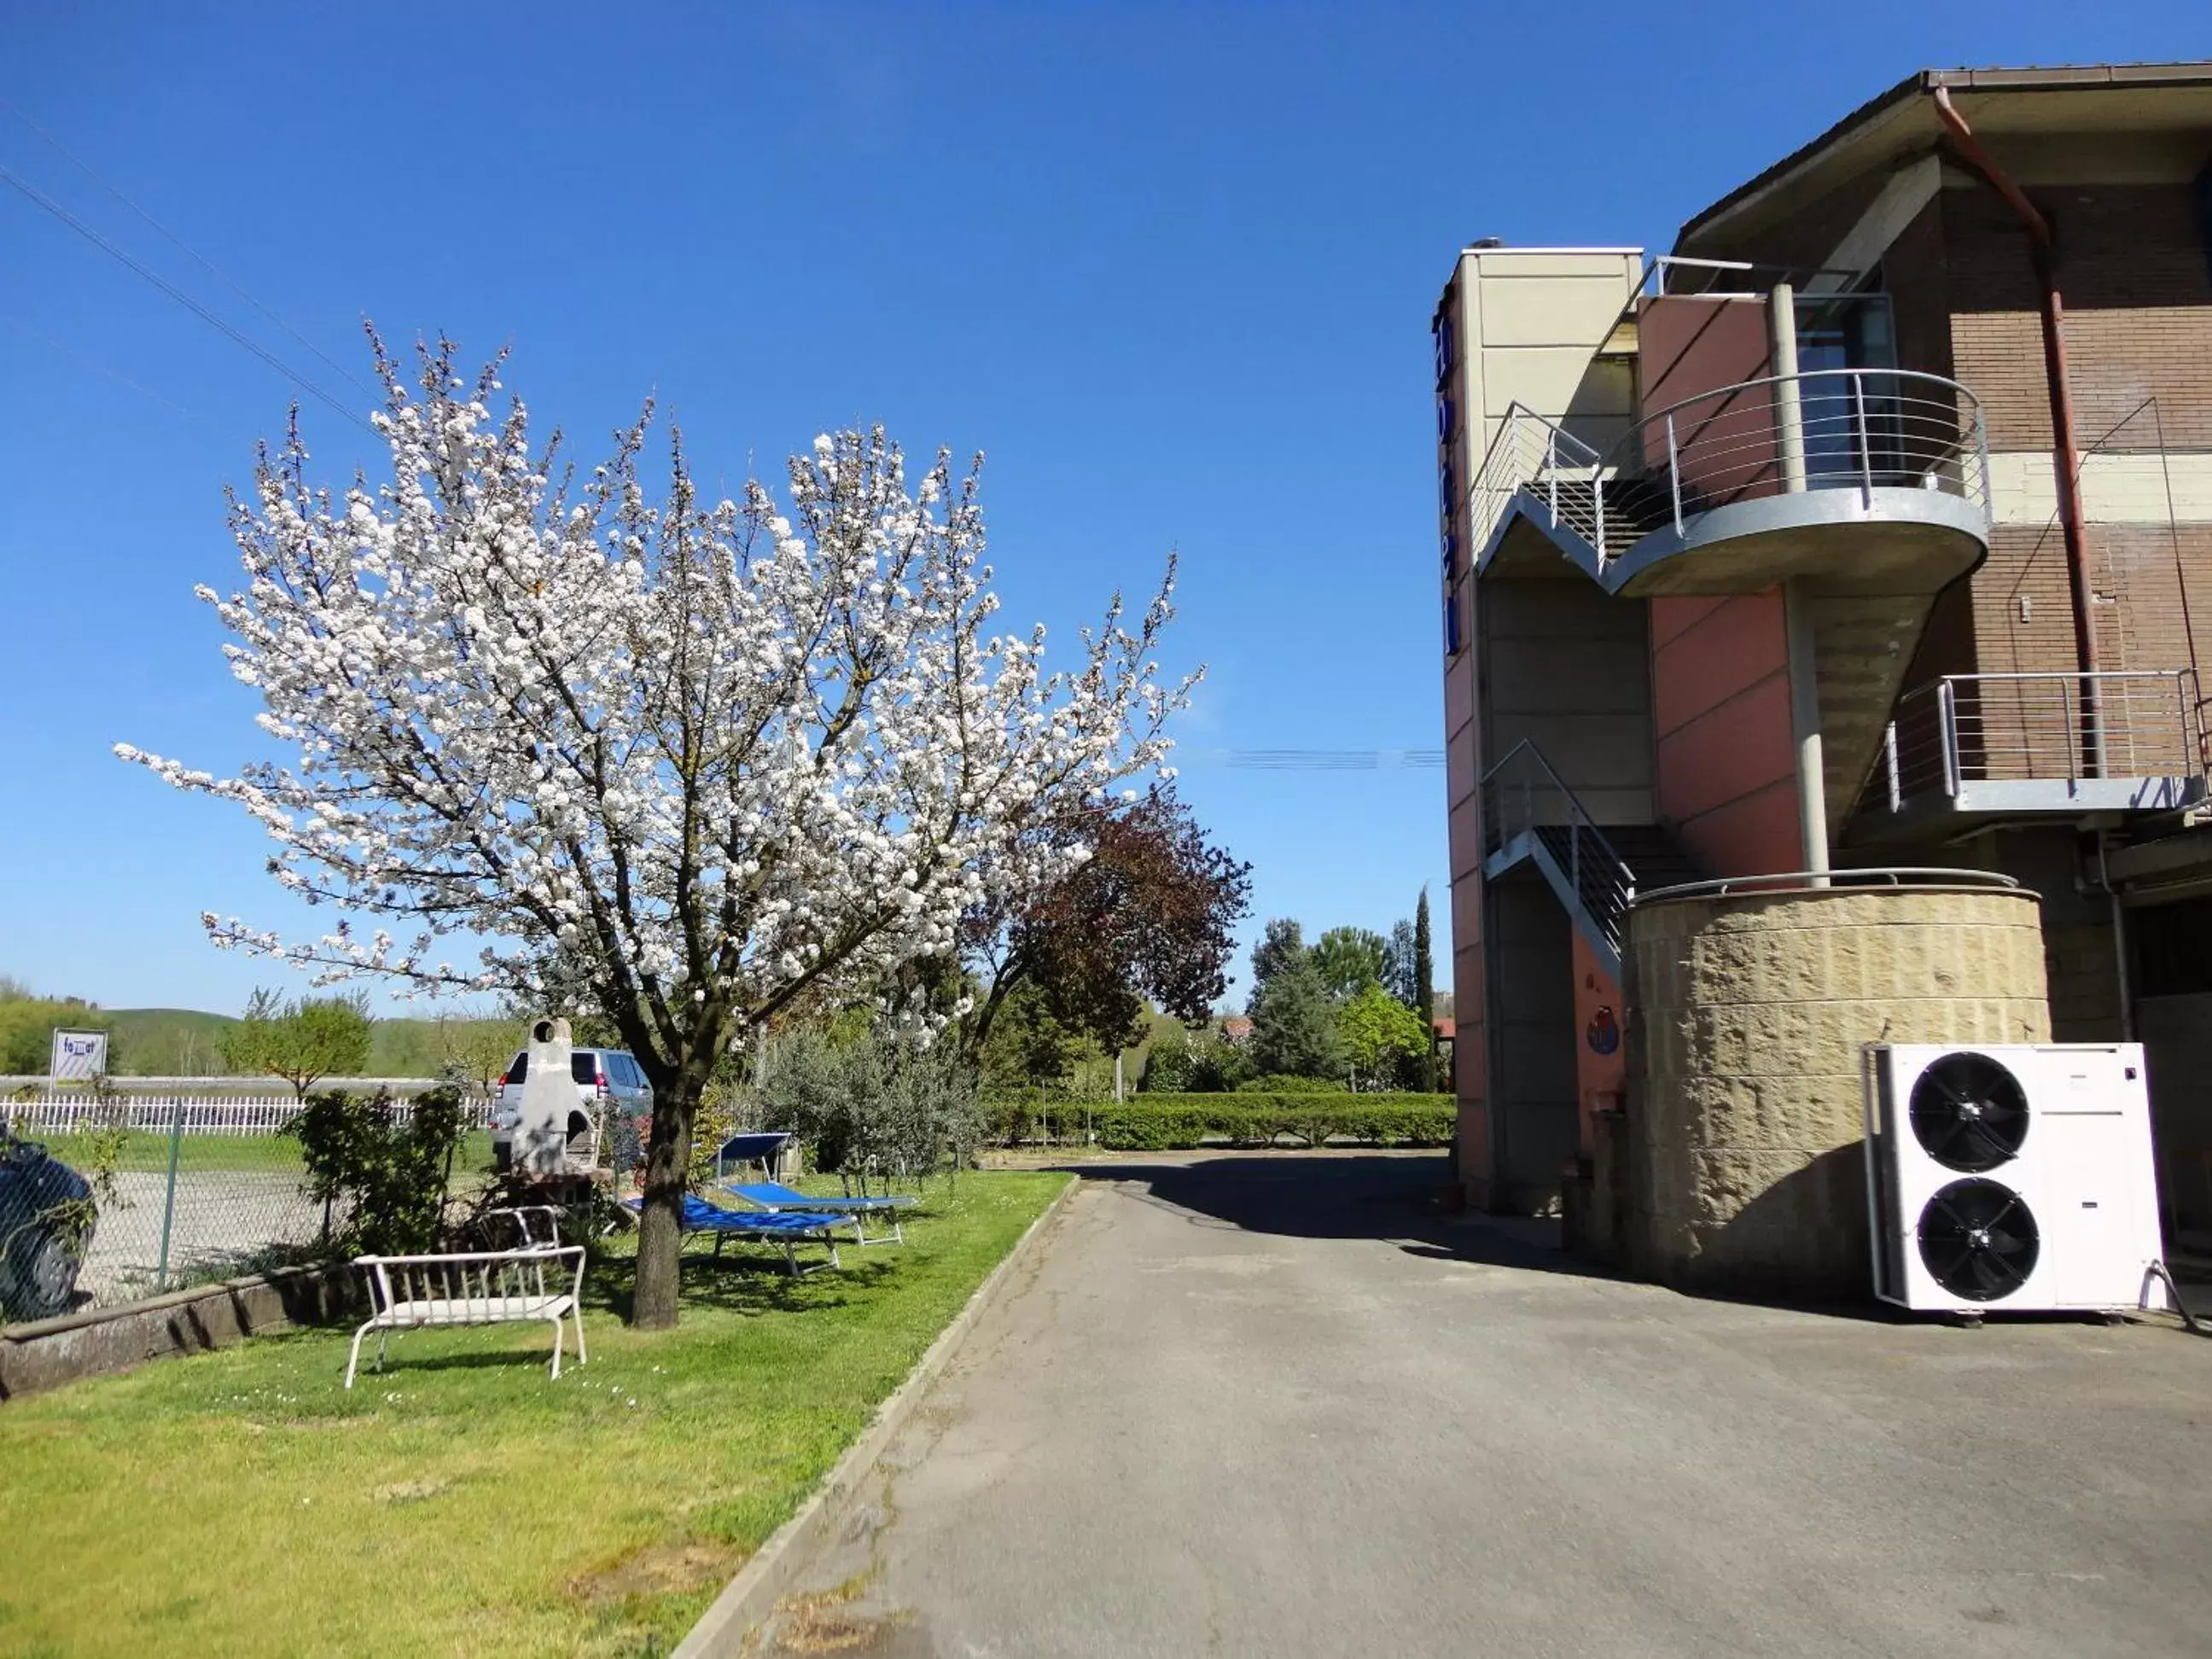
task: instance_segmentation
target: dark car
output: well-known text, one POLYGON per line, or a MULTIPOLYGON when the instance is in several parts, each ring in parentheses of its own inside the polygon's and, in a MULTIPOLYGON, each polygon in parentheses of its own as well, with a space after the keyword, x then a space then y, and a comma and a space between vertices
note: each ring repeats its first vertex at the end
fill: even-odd
POLYGON ((92 1240, 91 1187, 82 1176, 49 1154, 44 1146, 0 1130, 0 1314, 16 1322, 40 1319, 67 1312, 73 1304, 76 1279, 92 1240))

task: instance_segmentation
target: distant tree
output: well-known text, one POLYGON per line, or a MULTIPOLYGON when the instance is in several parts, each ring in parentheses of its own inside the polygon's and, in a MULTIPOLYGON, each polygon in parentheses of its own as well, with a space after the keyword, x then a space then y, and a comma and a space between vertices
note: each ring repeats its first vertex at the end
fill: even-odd
POLYGON ((441 1069, 465 1080, 477 1099, 490 1099, 514 1055, 526 1046, 527 1027, 524 1022, 506 1020, 478 1014, 458 1018, 440 1018, 435 1030, 435 1048, 441 1069))
POLYGON ((1250 957, 1252 984, 1248 998, 1247 1012, 1255 1012, 1267 983, 1277 975, 1304 962, 1306 953, 1301 924, 1294 919, 1277 918, 1267 921, 1261 940, 1254 946, 1250 957))
POLYGON ((1429 1030, 1420 1018, 1378 983, 1369 984, 1337 1011, 1337 1025, 1341 1048, 1355 1088, 1384 1088, 1419 1084, 1429 1049, 1429 1030))
POLYGON ((1023 903, 977 906, 963 920, 963 953, 983 988, 963 1034, 966 1053, 980 1061, 1009 998, 1023 987, 1033 988, 1057 1024, 1111 1053, 1134 1044, 1141 1034, 1146 1001, 1186 1022, 1201 1021, 1224 991, 1235 927, 1249 911, 1249 866, 1209 842, 1188 807, 1164 786, 1105 811, 1086 809, 1063 815, 1045 834, 1089 846, 1091 854, 1066 876, 1023 903))
POLYGON ((273 989, 256 989, 238 1024, 225 1033, 222 1046, 226 1063, 235 1074, 269 1074, 286 1079, 303 1105, 314 1085, 325 1077, 359 1074, 367 1066, 373 1035, 366 992, 283 1002, 273 989))
POLYGON ((11 975, 0 974, 0 1003, 26 1001, 33 1000, 33 993, 29 983, 11 975))
POLYGON ((1435 1000, 1431 923, 1428 892, 1425 884, 1419 893, 1413 927, 1413 1006, 1425 1024, 1433 1021, 1435 1000))
POLYGON ((1064 1087, 1085 1044, 1083 1035, 1058 1018, 1044 990, 1035 982, 1021 982, 1002 998, 988 1039, 974 1060, 983 1087, 994 1094, 1025 1089, 1056 1090, 1064 1087))
POLYGON ((1191 1092, 1209 1093, 1234 1091, 1257 1073, 1248 1045, 1231 1042, 1216 1030, 1194 1043, 1192 1065, 1188 1086, 1191 1092))
POLYGON ((1435 1023, 1437 1016, 1428 890, 1425 884, 1419 896, 1413 929, 1413 1006, 1421 1021, 1425 1039, 1424 1053, 1416 1086, 1424 1091, 1433 1091, 1437 1085, 1438 1064, 1436 1049, 1435 1023))
POLYGON ((1382 983, 1389 944, 1382 936, 1370 930, 1342 926, 1325 932, 1310 949, 1308 958, 1327 993, 1340 1002, 1349 1000, 1367 987, 1382 983))
POLYGON ((1179 1024, 1170 1024, 1155 1031, 1136 1085, 1139 1092, 1188 1092, 1196 1060, 1195 1047, 1187 1029, 1179 1024))
POLYGON ((1252 1060, 1256 1072, 1330 1079, 1341 1075, 1341 1060, 1334 1004, 1318 974, 1309 963, 1273 972, 1267 979, 1253 1015, 1254 1031, 1250 1044, 1252 1060))
MULTIPOLYGON (((75 999, 33 998, 23 1000, 0 1000, 0 1072, 21 1075, 46 1074, 52 1058, 52 1032, 56 1029, 113 1031, 114 1018, 94 1005, 75 999)), ((121 1070, 115 1038, 111 1037, 108 1066, 112 1073, 121 1070)))
POLYGON ((1417 1010, 1417 951, 1414 923, 1402 919, 1394 923, 1388 940, 1382 982, 1385 989, 1406 1006, 1417 1010))

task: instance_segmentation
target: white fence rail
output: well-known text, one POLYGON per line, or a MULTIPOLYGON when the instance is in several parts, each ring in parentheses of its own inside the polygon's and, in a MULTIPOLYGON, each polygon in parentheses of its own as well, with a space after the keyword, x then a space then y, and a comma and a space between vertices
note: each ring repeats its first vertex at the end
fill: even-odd
MULTIPOLYGON (((260 1135, 277 1133, 299 1109, 291 1096, 256 1097, 134 1094, 119 1096, 105 1104, 78 1091, 40 1093, 28 1098, 0 1101, 0 1114, 11 1131, 19 1134, 61 1133, 118 1123, 131 1129, 169 1133, 181 1122, 181 1133, 194 1135, 260 1135)), ((489 1127, 490 1108, 487 1104, 475 1103, 463 1106, 464 1127, 478 1131, 489 1127)), ((398 1121, 411 1116, 412 1103, 403 1099, 392 1101, 391 1109, 398 1121)))
MULTIPOLYGON (((246 1076, 180 1076, 110 1074, 106 1082, 114 1091, 172 1097, 180 1093, 189 1097, 232 1096, 268 1097, 285 1086, 267 1073, 246 1076)), ((337 1089, 358 1093, 384 1089, 404 1097, 440 1086, 442 1080, 434 1077, 375 1077, 335 1075, 317 1079, 314 1091, 337 1089)), ((47 1090, 55 1081, 45 1073, 0 1075, 0 1090, 47 1090)))

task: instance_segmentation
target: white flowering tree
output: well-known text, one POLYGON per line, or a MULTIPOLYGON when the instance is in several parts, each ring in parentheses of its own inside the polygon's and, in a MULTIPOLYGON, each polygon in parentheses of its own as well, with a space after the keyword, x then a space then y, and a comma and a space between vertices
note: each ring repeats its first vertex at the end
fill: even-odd
POLYGON ((679 1215, 694 1117, 717 1054, 804 994, 867 993, 906 963, 952 953, 963 911, 1048 885, 1085 855, 1042 823, 1164 758, 1163 725, 1191 684, 1162 682, 1152 653, 1169 616, 1174 567, 1140 620, 1126 626, 1118 595, 1068 671, 1044 671, 1044 636, 986 634, 994 610, 975 471, 956 479, 945 453, 915 481, 882 430, 825 435, 790 463, 787 502, 752 482, 739 501, 703 501, 676 438, 665 493, 649 495, 639 470, 651 409, 587 477, 558 466, 559 437, 533 453, 520 401, 495 417, 498 362, 469 383, 443 341, 410 380, 378 344, 392 478, 335 494, 311 484, 300 435, 259 456, 252 498, 232 502, 247 583, 229 598, 200 588, 235 639, 224 647, 234 676, 263 694, 262 730, 298 758, 220 778, 124 744, 116 751, 177 787, 239 802, 276 843, 268 868, 284 888, 343 915, 319 939, 289 941, 230 917, 203 916, 215 943, 284 959, 324 981, 380 975, 414 990, 540 998, 550 985, 584 983, 654 1085, 633 1318, 646 1327, 674 1322, 679 1215))

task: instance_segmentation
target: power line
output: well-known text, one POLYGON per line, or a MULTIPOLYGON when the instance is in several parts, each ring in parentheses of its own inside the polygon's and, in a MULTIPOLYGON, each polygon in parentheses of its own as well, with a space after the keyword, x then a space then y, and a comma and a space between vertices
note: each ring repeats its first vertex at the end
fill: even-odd
POLYGON ((0 182, 4 182, 138 275, 276 372, 373 437, 378 434, 353 410, 169 282, 150 270, 4 165, 0 165, 0 182))
POLYGON ((249 292, 227 272, 191 246, 66 146, 61 140, 10 100, 1 97, 0 103, 42 139, 165 238, 183 251, 339 376, 366 394, 374 398, 377 390, 327 356, 289 322, 249 292))
POLYGON ((89 369, 141 393, 193 420, 204 422, 205 417, 161 393, 131 379, 92 356, 50 335, 19 316, 0 316, 0 320, 18 327, 52 349, 78 362, 89 369))

